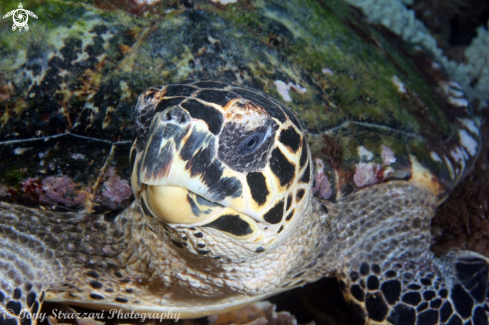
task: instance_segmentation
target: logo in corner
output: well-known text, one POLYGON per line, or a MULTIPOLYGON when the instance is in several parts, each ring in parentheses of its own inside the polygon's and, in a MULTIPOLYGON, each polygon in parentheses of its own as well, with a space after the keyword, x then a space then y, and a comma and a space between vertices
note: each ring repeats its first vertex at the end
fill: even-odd
POLYGON ((14 32, 18 28, 20 33, 23 27, 27 32, 29 30, 28 21, 28 16, 38 19, 38 17, 32 12, 23 8, 23 4, 19 3, 18 8, 9 12, 5 15, 4 14, 3 19, 7 18, 11 16, 13 17, 13 22, 12 29, 14 32))

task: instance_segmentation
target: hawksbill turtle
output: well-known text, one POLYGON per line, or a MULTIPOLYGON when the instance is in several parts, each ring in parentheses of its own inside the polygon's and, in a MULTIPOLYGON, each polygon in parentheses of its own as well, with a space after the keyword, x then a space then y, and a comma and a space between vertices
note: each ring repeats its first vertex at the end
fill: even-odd
POLYGON ((127 311, 180 313, 183 318, 219 313, 325 277, 337 277, 342 293, 362 324, 487 324, 488 258, 466 251, 451 251, 437 258, 430 251, 430 222, 437 207, 474 164, 480 146, 479 121, 474 115, 462 89, 422 52, 405 47, 407 54, 391 45, 381 32, 366 25, 356 11, 339 1, 240 1, 226 4, 203 1, 162 2, 143 8, 129 2, 123 5, 46 2, 36 9, 51 21, 33 33, 22 33, 22 39, 1 52, 1 128, 0 279, 0 322, 28 324, 46 300, 99 309, 119 308, 127 311))

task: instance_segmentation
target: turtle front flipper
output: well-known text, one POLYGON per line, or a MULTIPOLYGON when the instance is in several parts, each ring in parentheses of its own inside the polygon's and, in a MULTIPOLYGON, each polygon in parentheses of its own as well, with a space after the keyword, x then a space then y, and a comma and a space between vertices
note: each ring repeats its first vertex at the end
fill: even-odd
POLYGON ((363 262, 357 270, 350 270, 347 276, 340 280, 341 288, 346 298, 355 312, 361 319, 360 323, 371 324, 385 323, 390 324, 478 324, 488 324, 487 307, 487 299, 489 260, 481 255, 466 251, 449 253, 441 258, 435 258, 422 263, 413 260, 405 261, 403 265, 396 259, 390 268, 384 268, 375 263, 363 262))
POLYGON ((17 325, 35 325, 39 319, 39 312, 45 296, 45 286, 44 281, 48 278, 54 279, 57 275, 46 260, 51 255, 38 238, 33 235, 36 231, 29 222, 29 218, 19 218, 23 211, 9 211, 2 202, 0 209, 2 217, 0 221, 0 318, 0 324, 17 325))
POLYGON ((331 207, 330 214, 335 214, 336 230, 328 241, 341 243, 335 257, 342 262, 336 273, 343 294, 355 313, 360 319, 359 324, 396 324, 400 325, 461 324, 488 324, 487 303, 489 260, 481 255, 465 251, 451 252, 439 258, 429 251, 430 237, 429 225, 436 206, 436 199, 427 189, 400 182, 396 184, 385 184, 368 188, 353 195, 331 207))

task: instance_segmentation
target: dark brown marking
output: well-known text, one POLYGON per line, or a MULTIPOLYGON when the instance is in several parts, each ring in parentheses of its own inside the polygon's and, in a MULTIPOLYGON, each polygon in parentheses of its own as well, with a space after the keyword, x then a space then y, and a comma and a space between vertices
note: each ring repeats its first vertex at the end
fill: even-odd
POLYGON ((296 194, 296 201, 297 203, 301 201, 305 193, 305 190, 303 189, 299 189, 296 194))
POLYGON ((473 315, 473 324, 476 325, 488 325, 489 321, 485 311, 484 310, 482 306, 476 307, 473 315))
POLYGON ((435 310, 430 310, 432 309, 421 312, 423 313, 418 314, 417 321, 418 324, 429 325, 434 325, 438 324, 438 312, 435 310))
POLYGON ((300 181, 304 183, 309 183, 310 179, 310 164, 308 164, 305 171, 302 176, 300 181))
POLYGON ((290 208, 292 204, 292 196, 290 193, 287 198, 287 203, 286 210, 287 212, 290 208))
POLYGON ((180 243, 172 239, 171 238, 172 243, 179 248, 183 248, 183 245, 180 243))
POLYGON ((26 304, 27 302, 28 307, 32 307, 32 306, 36 299, 36 293, 34 292, 29 292, 27 295, 26 300, 26 304))
POLYGON ((365 299, 365 294, 364 290, 358 285, 356 284, 352 286, 350 291, 353 296, 357 300, 361 302, 363 302, 365 299))
POLYGON ((101 295, 93 293, 91 293, 90 296, 90 298, 94 299, 99 300, 105 299, 105 297, 101 295))
POLYGON ((204 227, 209 227, 217 229, 223 231, 228 232, 236 236, 245 236, 252 233, 252 230, 249 224, 238 215, 224 215, 208 224, 204 225, 204 227))
POLYGON ((265 251, 265 248, 261 246, 257 247, 259 248, 256 248, 255 252, 258 253, 265 251))
POLYGON ((372 291, 375 290, 379 289, 380 282, 379 281, 377 277, 373 275, 372 275, 368 277, 367 282, 367 288, 372 291))
POLYGON ((408 289, 413 290, 420 290, 421 288, 422 287, 418 284, 411 284, 407 286, 408 289))
MULTIPOLYGON (((185 166, 186 169, 190 171, 191 177, 200 176, 203 183, 209 187, 213 200, 218 201, 222 201, 226 196, 236 197, 240 196, 242 192, 241 184, 237 178, 233 177, 222 177, 224 168, 221 162, 217 159, 215 159, 215 147, 214 142, 210 141, 208 145, 204 147, 195 146, 188 141, 183 147, 181 154, 182 159, 188 160, 185 166)), ((197 132, 193 131, 191 136, 197 132)))
POLYGON ((390 280, 382 283, 381 288, 381 290, 387 302, 391 305, 393 305, 399 300, 401 292, 401 285, 400 281, 394 280, 390 280))
POLYGON ((287 185, 291 182, 295 175, 295 169, 293 164, 289 162, 282 152, 276 147, 272 152, 270 160, 270 167, 273 173, 276 175, 280 182, 281 186, 287 185))
POLYGON ((172 107, 177 106, 186 98, 184 97, 175 97, 177 98, 173 98, 167 99, 169 98, 164 98, 159 102, 155 108, 155 113, 158 112, 160 112, 166 109, 172 107))
POLYGON ((204 143, 208 141, 209 139, 207 134, 203 132, 197 131, 194 126, 190 135, 183 146, 180 152, 180 156, 184 161, 188 161, 189 160, 194 156, 198 149, 202 147, 204 143))
POLYGON ((430 306, 431 308, 435 308, 436 309, 440 307, 443 301, 441 299, 437 298, 438 299, 435 299, 430 302, 430 306))
POLYGON ((369 263, 363 262, 360 267, 360 274, 364 275, 362 276, 366 276, 368 275, 370 271, 370 268, 368 264, 369 263))
POLYGON ((456 311, 465 319, 471 315, 474 304, 472 297, 464 290, 460 283, 458 283, 453 286, 451 293, 451 297, 453 302, 455 306, 456 311))
POLYGON ((350 278, 354 283, 359 277, 359 276, 357 272, 353 271, 350 274, 350 278))
POLYGON ((293 217, 295 210, 293 210, 287 215, 286 220, 287 221, 291 221, 289 220, 293 217))
POLYGON ((303 141, 301 154, 300 161, 300 166, 302 169, 305 165, 308 159, 308 156, 307 145, 305 141, 305 138, 303 138, 302 143, 303 141))
POLYGON ((281 226, 277 232, 278 233, 282 232, 284 228, 282 224, 281 226))
POLYGON ((443 324, 444 323, 449 319, 453 312, 453 309, 450 302, 449 301, 445 301, 445 302, 441 308, 440 311, 440 320, 443 324))
POLYGON ((415 325, 416 317, 416 313, 414 309, 414 308, 407 306, 403 304, 399 304, 394 307, 394 312, 386 319, 393 324, 406 325, 415 325))
POLYGON ((214 134, 219 134, 221 130, 223 122, 223 117, 221 112, 214 108, 210 106, 204 104, 198 101, 193 99, 189 99, 180 105, 189 113, 192 118, 203 120, 207 124, 210 132, 214 134))
POLYGON ((128 301, 127 299, 119 297, 115 298, 115 301, 122 303, 127 303, 128 301))
POLYGON ((263 205, 266 201, 267 197, 269 193, 264 175, 260 172, 249 172, 246 177, 248 185, 250 189, 251 195, 254 201, 259 205, 263 205))
POLYGON ((436 297, 436 293, 433 291, 430 290, 428 291, 423 292, 423 296, 424 300, 429 301, 435 298, 436 297))
MULTIPOLYGON (((39 302, 37 301, 36 300, 31 308, 31 313, 37 313, 39 310, 39 302)), ((41 302, 43 301, 42 299, 41 302)))
POLYGON ((278 223, 282 220, 284 211, 284 202, 285 201, 281 200, 272 208, 264 215, 264 220, 269 223, 273 224, 277 224, 278 223))
POLYGON ((421 302, 421 295, 417 292, 408 292, 402 296, 402 301, 406 303, 411 305, 416 306, 421 302))
POLYGON ((478 258, 466 258, 459 261, 455 264, 456 276, 461 282, 465 288, 478 303, 483 303, 486 298, 487 281, 489 269, 489 267, 486 261, 478 258))
POLYGON ((286 146, 292 149, 293 152, 297 152, 299 148, 301 142, 301 138, 300 136, 291 125, 290 127, 286 129, 281 131, 280 135, 279 140, 282 143, 286 146))
POLYGON ((239 98, 239 96, 233 93, 228 91, 212 90, 203 90, 198 93, 197 98, 198 98, 204 101, 217 104, 223 107, 225 107, 228 103, 230 101, 233 99, 239 98))
POLYGON ((100 282, 96 280, 93 280, 89 282, 89 284, 92 288, 97 289, 101 289, 103 286, 104 285, 100 282))
POLYGON ((17 300, 21 298, 22 294, 22 292, 20 288, 15 288, 17 289, 14 289, 12 297, 13 299, 17 299, 17 300))
POLYGON ((8 309, 12 311, 15 315, 19 315, 20 312, 22 308, 22 304, 20 302, 11 300, 12 301, 7 302, 6 307, 6 309, 8 309))
POLYGON ((396 272, 392 270, 387 270, 389 271, 385 272, 385 276, 388 278, 392 278, 397 276, 397 273, 396 272))
POLYGON ((185 97, 191 96, 195 91, 196 93, 197 89, 189 86, 177 85, 168 85, 164 96, 166 97, 183 96, 187 96, 185 97))
MULTIPOLYGON (((462 321, 458 315, 454 314, 451 318, 447 324, 448 325, 463 325, 463 323, 462 321)), ((470 325, 470 323, 466 323, 466 325, 470 325)))
POLYGON ((146 215, 151 221, 154 217, 153 214, 148 207, 144 197, 141 197, 140 203, 141 201, 141 207, 143 211, 144 215, 146 215))
POLYGON ((366 299, 366 303, 365 303, 368 314, 369 319, 371 319, 380 322, 384 321, 388 313, 389 308, 388 307, 383 300, 381 295, 377 293, 378 294, 369 294, 366 299))
POLYGON ((426 302, 422 302, 416 309, 418 313, 423 311, 427 309, 428 307, 428 303, 426 302))
POLYGON ((305 273, 305 271, 301 271, 303 272, 300 272, 296 274, 292 277, 294 279, 299 277, 305 273))
POLYGON ((85 274, 90 277, 97 279, 101 276, 95 271, 91 270, 85 273, 85 274))
MULTIPOLYGON (((32 325, 32 322, 30 317, 29 317, 27 312, 23 312, 23 313, 24 314, 19 317, 21 318, 20 325, 32 325)), ((6 322, 7 324, 9 323, 7 322, 6 322)))
POLYGON ((323 211, 325 214, 329 214, 329 212, 327 206, 325 204, 321 204, 320 206, 323 211))
POLYGON ((375 274, 380 275, 381 269, 379 265, 375 264, 372 265, 372 270, 375 274))

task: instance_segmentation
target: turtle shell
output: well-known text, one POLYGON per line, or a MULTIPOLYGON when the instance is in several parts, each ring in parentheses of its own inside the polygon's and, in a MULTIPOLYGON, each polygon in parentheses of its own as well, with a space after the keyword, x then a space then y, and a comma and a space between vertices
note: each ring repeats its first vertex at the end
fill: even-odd
POLYGON ((360 188, 395 179, 411 179, 414 168, 425 172, 442 194, 450 190, 473 163, 479 147, 479 131, 463 93, 426 54, 402 45, 390 34, 368 25, 357 11, 338 0, 244 1, 163 1, 159 2, 119 1, 62 2, 49 1, 23 1, 24 8, 38 15, 38 20, 31 19, 29 31, 12 32, 10 20, 1 21, 0 78, 0 197, 4 200, 53 209, 76 210, 84 209, 90 212, 116 213, 133 201, 129 180, 129 153, 134 135, 133 118, 138 94, 152 86, 190 79, 212 79, 246 86, 271 94, 291 108, 309 134, 312 152, 317 164, 315 194, 322 199, 334 200, 360 188))

